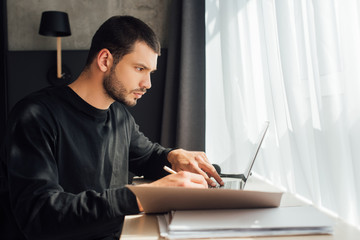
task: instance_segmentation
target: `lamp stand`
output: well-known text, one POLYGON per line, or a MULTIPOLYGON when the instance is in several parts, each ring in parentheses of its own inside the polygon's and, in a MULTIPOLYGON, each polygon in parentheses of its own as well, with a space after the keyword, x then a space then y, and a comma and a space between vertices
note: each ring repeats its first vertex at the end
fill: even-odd
POLYGON ((61 37, 57 37, 57 63, 55 68, 55 66, 50 68, 47 75, 48 80, 50 84, 55 86, 66 85, 72 82, 72 76, 70 71, 67 67, 62 65, 62 60, 61 41, 61 37))
POLYGON ((61 37, 57 37, 57 78, 59 78, 59 80, 62 76, 62 70, 61 63, 62 65, 61 52, 61 37))

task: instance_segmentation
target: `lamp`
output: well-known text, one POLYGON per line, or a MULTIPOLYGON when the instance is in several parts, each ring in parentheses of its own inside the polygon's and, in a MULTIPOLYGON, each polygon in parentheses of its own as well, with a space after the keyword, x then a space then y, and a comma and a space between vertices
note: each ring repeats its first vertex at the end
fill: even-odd
POLYGON ((62 70, 61 47, 61 37, 70 36, 71 34, 70 26, 69 21, 68 14, 64 12, 54 11, 46 11, 42 13, 42 14, 39 32, 40 35, 57 37, 57 67, 56 69, 57 71, 55 76, 55 69, 50 69, 48 73, 48 80, 54 85, 59 85, 70 82, 71 76, 70 71, 64 65, 62 70), (64 81, 58 81, 62 79, 64 81))

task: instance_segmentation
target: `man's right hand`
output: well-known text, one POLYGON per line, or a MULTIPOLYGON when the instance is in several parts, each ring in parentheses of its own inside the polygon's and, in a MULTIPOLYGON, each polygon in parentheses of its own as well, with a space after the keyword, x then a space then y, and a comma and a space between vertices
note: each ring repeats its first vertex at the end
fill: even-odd
POLYGON ((160 179, 149 184, 147 185, 152 186, 157 186, 161 187, 166 186, 173 187, 177 187, 198 188, 208 188, 208 185, 205 179, 202 175, 189 172, 185 171, 179 171, 178 173, 174 174, 167 175, 167 176, 160 179))
MULTIPOLYGON (((189 172, 185 171, 180 171, 179 173, 173 174, 168 175, 158 180, 148 184, 143 184, 140 186, 165 187, 177 187, 198 188, 208 188, 208 185, 205 179, 202 175, 189 172)), ((143 210, 141 203, 137 197, 137 199, 138 207, 140 211, 144 211, 143 210)))

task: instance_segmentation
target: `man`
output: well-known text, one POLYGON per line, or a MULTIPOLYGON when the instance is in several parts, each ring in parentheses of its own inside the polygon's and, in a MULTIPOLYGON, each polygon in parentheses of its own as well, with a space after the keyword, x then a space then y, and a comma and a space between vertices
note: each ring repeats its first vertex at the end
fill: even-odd
POLYGON ((157 58, 160 53, 160 46, 153 31, 143 22, 135 18, 127 16, 115 16, 106 21, 94 35, 85 68, 78 78, 68 86, 46 88, 25 98, 16 105, 9 116, 5 143, 1 152, 0 179, 1 239, 118 239, 121 231, 124 216, 128 214, 137 214, 141 209, 141 204, 130 190, 126 188, 129 170, 139 175, 154 179, 161 178, 148 185, 155 186, 204 187, 215 184, 209 177, 213 177, 221 184, 221 179, 203 152, 191 152, 180 149, 172 150, 151 142, 140 132, 133 118, 123 105, 134 106, 151 85, 150 74, 156 70, 157 58), (179 173, 168 175, 162 169, 165 164, 169 166, 179 173))

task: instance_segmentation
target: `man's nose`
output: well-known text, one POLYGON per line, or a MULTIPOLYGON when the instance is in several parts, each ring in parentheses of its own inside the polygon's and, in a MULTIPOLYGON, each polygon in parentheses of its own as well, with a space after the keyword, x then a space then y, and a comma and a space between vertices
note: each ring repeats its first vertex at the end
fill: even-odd
POLYGON ((143 88, 150 89, 152 85, 151 84, 151 79, 150 74, 147 74, 144 78, 141 83, 141 87, 143 88))

